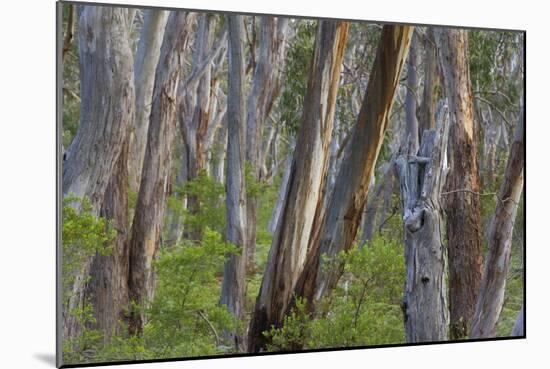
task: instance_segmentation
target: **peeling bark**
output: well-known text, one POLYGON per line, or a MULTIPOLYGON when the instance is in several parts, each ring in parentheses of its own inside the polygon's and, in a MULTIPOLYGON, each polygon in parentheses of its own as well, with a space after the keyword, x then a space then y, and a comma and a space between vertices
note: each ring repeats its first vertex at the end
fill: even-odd
MULTIPOLYGON (((92 206, 92 213, 98 216, 104 202, 105 193, 117 166, 133 115, 134 103, 133 58, 128 41, 128 35, 124 20, 127 14, 126 9, 99 7, 84 7, 78 23, 80 74, 80 93, 81 101, 79 129, 67 152, 63 167, 62 191, 64 196, 72 194, 80 198, 88 197, 92 206)), ((76 277, 69 302, 63 308, 63 337, 67 339, 77 337, 81 328, 76 319, 70 312, 77 307, 83 308, 85 281, 90 272, 91 258, 83 266, 76 277)))
POLYGON ((328 164, 328 151, 332 132, 337 93, 343 56, 349 26, 346 22, 328 21, 320 21, 318 25, 313 58, 311 65, 306 96, 304 100, 304 108, 289 177, 287 192, 269 253, 268 260, 249 330, 248 352, 257 352, 264 349, 267 342, 263 332, 272 326, 279 327, 287 311, 294 287, 305 260, 309 236, 313 223, 322 207, 323 201, 322 194, 324 173, 328 164))
POLYGON ((449 159, 450 171, 446 181, 445 211, 447 219, 447 228, 449 275, 450 339, 458 339, 468 336, 468 330, 473 314, 481 280, 482 270, 481 228, 479 191, 480 187, 477 160, 477 144, 469 69, 468 38, 466 30, 438 29, 434 31, 437 44, 444 88, 449 104, 450 117, 449 140, 449 159))
MULTIPOLYGON (((131 303, 140 306, 152 296, 154 281, 152 262, 160 246, 160 239, 163 223, 171 163, 172 142, 175 134, 177 103, 177 88, 180 80, 184 54, 187 48, 189 36, 196 14, 181 12, 174 12, 170 14, 161 48, 161 53, 155 76, 152 104, 140 188, 131 233, 129 279, 130 299, 131 303)), ((131 335, 140 335, 143 329, 144 317, 142 312, 132 308, 129 319, 129 331, 131 335)))
POLYGON ((296 287, 295 294, 304 298, 310 303, 318 301, 335 286, 342 272, 342 266, 336 266, 326 270, 322 264, 322 255, 326 255, 332 261, 340 251, 350 249, 356 236, 366 200, 371 179, 382 143, 395 92, 401 71, 406 60, 413 28, 408 26, 384 26, 379 43, 377 54, 358 118, 347 146, 326 213, 322 218, 316 217, 316 222, 310 233, 308 256, 296 287))

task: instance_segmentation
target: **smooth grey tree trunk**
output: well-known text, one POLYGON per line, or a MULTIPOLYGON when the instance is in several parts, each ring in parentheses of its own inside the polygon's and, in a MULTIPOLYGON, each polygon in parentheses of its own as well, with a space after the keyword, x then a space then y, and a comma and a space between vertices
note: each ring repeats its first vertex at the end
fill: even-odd
MULTIPOLYGON (((245 107, 244 86, 245 82, 244 59, 244 34, 243 17, 236 15, 227 15, 226 20, 229 32, 228 73, 227 150, 226 187, 226 227, 225 240, 237 247, 237 252, 227 256, 224 267, 220 301, 220 305, 226 305, 236 322, 240 322, 243 316, 243 304, 245 290, 246 236, 245 226, 246 222, 245 163, 245 107)), ((238 352, 243 351, 245 346, 244 335, 240 332, 225 332, 238 352)))
MULTIPOLYGON (((134 112, 133 58, 125 21, 127 10, 119 8, 97 7, 84 7, 78 23, 80 75, 80 94, 81 100, 79 126, 77 133, 66 153, 66 158, 63 164, 62 192, 64 196, 70 195, 90 199, 93 215, 99 215, 107 188, 116 169, 134 112)), ((76 319, 70 312, 77 308, 83 308, 84 302, 83 288, 90 270, 91 258, 81 268, 77 273, 69 301, 63 305, 63 338, 75 338, 79 333, 81 328, 76 319)))
POLYGON ((516 321, 513 328, 511 332, 511 336, 513 336, 520 337, 525 335, 525 308, 523 305, 518 315, 516 321))
POLYGON ((135 117, 130 144, 130 151, 131 157, 129 165, 130 185, 133 191, 139 191, 139 187, 147 137, 147 135, 155 77, 155 73, 160 54, 160 50, 169 13, 168 11, 150 9, 145 11, 144 18, 144 23, 141 30, 134 63, 135 97, 135 117))
POLYGON ((322 195, 324 175, 328 164, 329 148, 332 132, 337 93, 340 79, 340 74, 349 25, 345 22, 329 21, 320 21, 318 25, 312 62, 309 74, 308 86, 305 98, 301 122, 290 172, 287 191, 269 253, 266 267, 249 330, 248 352, 257 352, 264 349, 267 341, 263 333, 272 326, 279 327, 282 323, 290 302, 295 285, 305 260, 310 233, 313 223, 322 207, 323 201, 322 195))
MULTIPOLYGON (((256 65, 252 81, 252 87, 248 96, 246 119, 246 160, 251 172, 250 176, 256 180, 260 181, 260 150, 262 129, 273 105, 279 95, 281 83, 280 79, 282 74, 282 64, 284 60, 285 40, 288 27, 288 19, 264 16, 260 20, 260 31, 257 54, 256 65)), ((246 225, 246 270, 253 273, 255 266, 256 230, 257 209, 258 205, 257 196, 248 194, 246 200, 246 212, 247 216, 246 225)))
MULTIPOLYGON (((184 56, 187 49, 189 36, 196 16, 196 13, 172 12, 167 22, 166 30, 162 44, 160 57, 156 71, 148 133, 139 193, 131 231, 129 279, 130 303, 142 306, 153 295, 154 278, 152 262, 160 246, 160 241, 163 224, 171 164, 172 148, 176 125, 177 99, 177 88, 181 78, 184 56)), ((131 309, 129 319, 129 331, 131 335, 141 335, 145 318, 141 310, 131 309)))

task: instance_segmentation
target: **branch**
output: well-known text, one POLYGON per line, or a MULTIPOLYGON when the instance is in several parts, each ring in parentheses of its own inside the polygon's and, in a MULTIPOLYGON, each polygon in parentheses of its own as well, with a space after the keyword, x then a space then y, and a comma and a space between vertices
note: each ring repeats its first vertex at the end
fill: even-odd
POLYGON ((220 339, 218 334, 215 328, 212 323, 211 323, 203 312, 202 310, 198 310, 197 313, 207 324, 213 333, 215 337, 216 341, 216 346, 219 346, 220 344, 220 339))

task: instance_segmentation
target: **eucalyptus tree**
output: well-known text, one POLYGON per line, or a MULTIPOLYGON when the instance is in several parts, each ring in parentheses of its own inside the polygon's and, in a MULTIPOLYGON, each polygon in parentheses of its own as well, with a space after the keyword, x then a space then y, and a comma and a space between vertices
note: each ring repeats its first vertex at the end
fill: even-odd
MULTIPOLYGON (((77 133, 66 153, 63 169, 62 189, 64 196, 71 195, 89 199, 92 209, 92 214, 98 216, 105 200, 105 193, 119 165, 121 152, 124 158, 125 143, 133 116, 134 102, 133 56, 130 47, 126 21, 127 10, 122 8, 85 6, 79 16, 78 29, 80 76, 80 96, 81 100, 79 126, 77 133)), ((72 338, 77 336, 81 328, 72 311, 77 308, 83 308, 85 302, 83 290, 90 270, 91 260, 87 260, 76 276, 69 301, 65 302, 63 312, 63 337, 72 338)))
MULTIPOLYGON (((245 100, 244 91, 245 77, 243 40, 244 42, 244 28, 243 17, 238 15, 227 15, 226 19, 229 34, 228 71, 227 151, 226 182, 226 223, 225 240, 237 247, 237 252, 228 255, 224 267, 221 291, 220 304, 225 304, 237 323, 242 319, 245 288, 246 238, 245 226, 246 222, 245 163, 245 100)), ((244 336, 236 331, 226 332, 238 352, 244 349, 244 336)))
POLYGON ((348 29, 348 23, 336 21, 318 21, 313 58, 309 72, 308 85, 303 107, 301 123, 291 166, 286 193, 268 257, 267 263, 249 329, 248 352, 257 352, 265 348, 266 338, 262 333, 272 326, 279 327, 282 323, 290 301, 297 280, 305 260, 309 237, 314 220, 318 217, 323 204, 322 191, 325 171, 328 164, 328 151, 332 133, 336 99, 348 29))
POLYGON ((139 307, 153 294, 154 276, 152 268, 152 262, 160 246, 160 238, 164 217, 168 183, 172 157, 171 152, 176 126, 177 100, 177 88, 181 78, 182 68, 190 34, 196 17, 196 13, 172 12, 168 19, 155 76, 151 111, 141 180, 130 238, 129 293, 130 301, 133 306, 129 315, 129 332, 133 335, 142 333, 144 321, 143 313, 139 307))
POLYGON ((445 204, 448 246, 449 279, 450 335, 454 340, 468 335, 468 328, 472 318, 482 275, 481 225, 480 214, 480 185, 477 161, 477 142, 470 77, 468 47, 468 35, 466 30, 436 28, 434 32, 437 45, 444 89, 449 105, 450 118, 449 139, 449 162, 450 170, 447 178, 445 196, 445 204))
POLYGON ((129 165, 130 175, 130 185, 133 191, 137 192, 139 189, 147 136, 155 78, 155 73, 160 55, 160 51, 169 11, 151 9, 144 12, 144 22, 140 34, 134 64, 135 96, 135 117, 130 144, 130 161, 129 165))
POLYGON ((503 180, 498 194, 496 208, 491 223, 488 241, 488 253, 486 257, 483 275, 471 327, 470 338, 487 338, 494 337, 496 333, 496 327, 504 302, 505 287, 509 268, 513 228, 524 185, 524 172, 525 160, 524 156, 525 142, 524 107, 522 106, 520 117, 511 146, 503 180))
POLYGON ((295 289, 295 295, 303 297, 311 304, 318 301, 335 286, 342 272, 342 265, 335 265, 336 256, 340 251, 350 249, 353 245, 361 219, 371 180, 386 129, 395 91, 398 84, 401 71, 406 60, 413 28, 408 26, 384 26, 380 36, 377 53, 359 115, 344 153, 341 166, 325 213, 315 217, 315 221, 310 231, 307 258, 295 289), (323 259, 327 260, 331 268, 326 268, 323 259))
MULTIPOLYGON (((247 101, 246 124, 246 160, 250 169, 251 179, 260 180, 261 158, 262 129, 281 90, 281 80, 284 61, 286 41, 288 30, 288 18, 278 18, 266 16, 260 18, 259 30, 258 47, 251 89, 247 101)), ((257 209, 258 203, 255 194, 248 193, 246 201, 247 207, 246 212, 247 216, 246 225, 247 234, 246 239, 247 270, 252 271, 255 265, 256 229, 257 209)))

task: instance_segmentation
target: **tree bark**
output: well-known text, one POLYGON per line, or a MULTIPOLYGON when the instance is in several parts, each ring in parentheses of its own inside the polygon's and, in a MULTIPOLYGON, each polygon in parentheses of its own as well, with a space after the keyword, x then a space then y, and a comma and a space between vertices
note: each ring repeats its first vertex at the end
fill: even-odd
POLYGON ((445 182, 446 168, 445 164, 446 160, 449 129, 447 105, 442 104, 438 110, 436 131, 431 130, 425 131, 422 137, 422 146, 417 154, 405 151, 397 158, 395 163, 400 185, 403 214, 405 245, 405 261, 407 269, 407 278, 405 284, 405 292, 402 303, 403 316, 406 336, 409 343, 442 341, 447 339, 448 318, 445 283, 445 262, 441 228, 443 222, 440 201, 441 188, 445 182))
MULTIPOLYGON (((215 100, 213 96, 217 83, 212 76, 214 72, 212 62, 219 54, 224 52, 226 43, 226 29, 222 30, 214 45, 213 43, 214 29, 213 20, 207 14, 200 17, 196 34, 195 47, 192 63, 193 66, 189 76, 179 89, 179 96, 183 97, 180 102, 180 112, 179 117, 180 129, 186 149, 187 182, 196 179, 201 171, 206 169, 207 152, 206 141, 209 126, 212 120, 212 105, 215 100)), ((187 198, 187 208, 191 214, 197 214, 200 210, 198 197, 190 194, 187 198)), ((200 228, 185 230, 185 237, 198 242, 202 237, 202 232, 200 228)))
MULTIPOLYGON (((243 48, 244 36, 243 16, 230 15, 226 17, 229 33, 228 74, 228 105, 227 118, 228 124, 226 184, 226 229, 225 240, 237 247, 237 253, 228 255, 224 268, 220 304, 226 305, 236 322, 241 321, 243 314, 243 304, 245 284, 246 239, 245 228, 246 217, 245 190, 245 111, 244 88, 245 79, 244 70, 244 52, 243 48)), ((231 332, 227 334, 238 352, 244 349, 244 337, 238 332, 231 332)))
POLYGON ((131 157, 129 165, 130 185, 132 190, 136 192, 139 191, 139 187, 147 138, 147 134, 151 109, 151 103, 155 79, 155 73, 160 55, 160 50, 168 17, 169 12, 160 10, 146 10, 144 16, 144 23, 141 32, 134 63, 134 74, 136 95, 135 96, 135 117, 133 130, 130 145, 130 153, 131 157))
POLYGON ((489 234, 488 249, 478 298, 472 322, 470 338, 487 338, 494 337, 496 333, 496 327, 504 302, 506 279, 509 267, 513 227, 524 184, 524 152, 525 146, 524 106, 520 112, 520 119, 516 128, 515 136, 511 146, 504 178, 499 191, 496 209, 492 221, 489 234))
POLYGON ((516 321, 513 328, 511 332, 511 336, 520 337, 525 336, 525 326, 524 328, 525 322, 525 314, 524 307, 523 305, 518 315, 516 321))
POLYGON ((291 169, 285 200, 270 249, 266 268, 250 326, 248 348, 249 352, 257 352, 265 348, 267 342, 263 332, 273 326, 279 327, 282 323, 298 277, 305 259, 310 231, 314 221, 322 207, 323 201, 322 194, 324 173, 328 164, 329 148, 332 132, 335 108, 343 56, 349 26, 346 22, 328 21, 320 21, 318 26, 303 112, 291 169))
MULTIPOLYGON (((84 7, 78 23, 79 30, 80 92, 81 99, 79 129, 67 152, 63 167, 63 179, 62 188, 64 196, 72 194, 80 198, 87 198, 91 201, 93 215, 99 215, 107 188, 115 170, 126 139, 134 108, 133 56, 130 48, 128 35, 124 20, 127 14, 125 9, 101 7, 84 7)), ((91 258, 82 267, 75 279, 70 300, 63 310, 63 338, 75 338, 79 333, 81 328, 75 317, 70 314, 73 309, 84 306, 84 284, 90 270, 91 258)))
POLYGON ((399 76, 406 60, 413 28, 408 26, 384 26, 381 36, 375 61, 358 118, 345 152, 327 210, 323 217, 316 217, 316 222, 311 231, 307 260, 296 287, 295 294, 306 299, 310 304, 319 300, 336 285, 342 271, 342 267, 323 268, 322 258, 324 254, 332 261, 340 251, 350 249, 355 238, 365 204, 371 179, 382 143, 395 91, 399 81, 399 76))
MULTIPOLYGON (((140 188, 131 232, 130 251, 129 286, 131 303, 141 307, 152 294, 153 279, 152 262, 159 248, 164 215, 168 183, 171 165, 171 152, 175 129, 177 105, 177 89, 183 65, 184 53, 187 48, 189 35, 196 15, 195 13, 174 12, 170 14, 161 48, 161 53, 155 76, 152 104, 140 188)), ((129 322, 129 331, 131 335, 140 335, 143 329, 144 319, 143 313, 138 309, 132 308, 130 313, 129 322)))
POLYGON ((444 87, 450 110, 449 147, 450 170, 446 184, 445 209, 447 220, 447 228, 449 275, 450 339, 459 339, 468 335, 468 330, 474 310, 482 274, 481 223, 480 217, 479 178, 477 162, 477 148, 476 131, 474 125, 474 114, 470 80, 467 31, 438 28, 434 32, 437 43, 444 87))
POLYGON ((103 333, 104 344, 108 342, 113 334, 119 333, 119 322, 125 320, 129 299, 128 281, 129 261, 128 234, 129 223, 128 208, 128 156, 129 134, 125 141, 116 167, 106 191, 100 215, 109 220, 117 234, 112 252, 108 255, 96 254, 91 264, 89 280, 86 285, 84 293, 84 298, 89 300, 93 308, 93 312, 96 322, 87 328, 100 329, 103 333))
POLYGON ((440 83, 440 77, 437 52, 433 27, 428 27, 424 40, 425 57, 424 58, 424 78, 423 97, 420 111, 419 138, 425 130, 435 129, 435 111, 437 103, 439 83, 440 83))
MULTIPOLYGON (((252 82, 252 87, 247 101, 246 128, 246 160, 250 167, 252 177, 256 180, 260 180, 260 149, 262 128, 272 106, 280 91, 281 65, 284 59, 285 40, 288 27, 288 19, 263 16, 260 20, 259 48, 257 55, 256 65, 252 82)), ((248 194, 246 200, 246 212, 247 216, 246 225, 246 268, 248 272, 254 272, 255 266, 256 231, 257 208, 258 204, 256 196, 248 194)))

